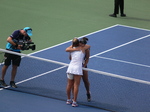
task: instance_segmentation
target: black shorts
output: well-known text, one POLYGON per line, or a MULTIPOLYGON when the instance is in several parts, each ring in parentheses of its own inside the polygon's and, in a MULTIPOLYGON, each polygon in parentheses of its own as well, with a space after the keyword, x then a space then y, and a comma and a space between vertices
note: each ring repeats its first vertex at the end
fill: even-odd
POLYGON ((19 66, 21 61, 21 56, 13 54, 7 53, 4 54, 5 60, 4 65, 9 66, 11 63, 11 61, 13 65, 19 66))

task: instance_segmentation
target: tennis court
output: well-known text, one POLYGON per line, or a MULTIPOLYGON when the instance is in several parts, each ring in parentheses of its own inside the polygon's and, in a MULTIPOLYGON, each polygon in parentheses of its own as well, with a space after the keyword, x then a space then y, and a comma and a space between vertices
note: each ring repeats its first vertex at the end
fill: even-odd
MULTIPOLYGON (((150 91, 150 77, 149 75, 150 71, 149 66, 150 68, 150 54, 148 50, 150 46, 149 44, 150 30, 121 25, 118 24, 101 30, 93 32, 89 34, 81 36, 80 38, 86 36, 89 40, 88 44, 91 45, 91 50, 90 61, 87 68, 90 68, 89 77, 91 85, 92 101, 87 103, 86 98, 86 94, 83 83, 81 83, 80 88, 78 99, 80 106, 76 109, 72 109, 72 106, 65 105, 66 95, 65 89, 66 87, 66 73, 67 65, 65 65, 69 63, 68 55, 69 54, 65 52, 65 48, 71 45, 71 40, 36 52, 29 55, 44 59, 57 61, 58 63, 49 62, 43 61, 39 59, 37 60, 26 57, 22 58, 21 69, 18 69, 18 74, 16 80, 18 87, 17 89, 8 88, 6 89, 1 89, 0 94, 4 96, 1 99, 3 110, 7 112, 11 110, 16 110, 16 112, 23 112, 23 110, 23 108, 26 112, 28 107, 29 111, 38 111, 40 110, 39 106, 44 103, 44 109, 40 111, 46 111, 50 109, 63 112, 70 111, 93 111, 105 112, 109 111, 124 112, 150 112, 149 98, 150 94, 149 89, 150 91), (22 109, 17 109, 19 104, 22 109), (36 109, 32 107, 33 102, 36 109), (31 103, 28 99, 32 99, 31 103), (40 104, 37 100, 41 100, 40 104), (6 105, 10 105, 9 109, 6 105), (24 103, 27 104, 29 105, 24 105, 24 103), (10 102, 7 101, 10 99, 10 102)), ((9 75, 6 76, 6 82, 10 81, 9 80, 9 75)), ((8 72, 9 74, 11 67, 8 72)))
MULTIPOLYGON (((133 1, 129 0, 125 0, 125 14, 128 16, 124 18, 120 17, 112 18, 108 15, 113 13, 113 1, 107 0, 38 0, 27 0, 23 1, 19 0, 1 0, 0 9, 1 14, 0 29, 0 48, 5 49, 6 42, 6 38, 15 30, 23 28, 27 26, 31 27, 33 30, 33 34, 32 39, 38 47, 33 54, 28 55, 30 56, 35 56, 34 58, 24 57, 17 74, 16 81, 19 88, 15 89, 10 88, 4 89, 0 88, 0 112, 45 112, 49 111, 62 112, 76 111, 83 112, 83 111, 90 112, 108 112, 112 111, 119 112, 150 112, 149 85, 149 61, 150 54, 149 51, 150 17, 149 13, 150 7, 149 8, 150 0, 139 0, 133 1), (78 98, 80 107, 74 108, 65 104, 66 98, 66 73, 67 65, 69 62, 68 55, 65 51, 65 48, 69 46, 73 37, 83 37, 88 36, 89 40, 88 44, 92 45, 90 61, 88 67, 90 68, 89 77, 91 85, 92 101, 87 103, 85 88, 81 82, 79 96, 78 98), (59 62, 54 64, 53 60, 59 62)), ((9 84, 11 66, 6 74, 6 83, 9 84)), ((34 51, 28 50, 22 52, 26 54, 32 53, 34 51)), ((0 72, 2 67, 0 66, 0 72)))

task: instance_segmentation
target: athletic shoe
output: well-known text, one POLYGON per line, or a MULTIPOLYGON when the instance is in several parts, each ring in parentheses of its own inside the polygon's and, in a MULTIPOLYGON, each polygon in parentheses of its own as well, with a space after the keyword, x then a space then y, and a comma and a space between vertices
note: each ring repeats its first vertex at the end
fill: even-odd
POLYGON ((122 14, 119 16, 123 17, 126 17, 126 14, 122 14))
POLYGON ((10 86, 14 88, 18 88, 17 87, 14 81, 10 81, 10 86))
POLYGON ((79 105, 75 102, 73 102, 72 105, 72 107, 77 107, 79 105))
POLYGON ((8 86, 5 82, 4 80, 0 80, 0 85, 2 85, 4 87, 8 86))
POLYGON ((66 102, 67 106, 68 105, 72 104, 72 100, 70 99, 69 98, 66 102))
POLYGON ((91 100, 91 94, 87 94, 87 101, 90 102, 91 100))
POLYGON ((115 14, 110 14, 109 16, 113 17, 117 17, 117 15, 115 14))

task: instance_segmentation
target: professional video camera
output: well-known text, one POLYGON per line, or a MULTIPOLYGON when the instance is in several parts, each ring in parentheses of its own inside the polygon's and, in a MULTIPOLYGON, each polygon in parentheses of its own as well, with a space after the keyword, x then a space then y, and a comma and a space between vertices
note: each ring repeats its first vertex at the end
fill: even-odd
POLYGON ((22 41, 24 42, 19 42, 16 44, 21 45, 21 50, 29 50, 30 49, 35 50, 36 48, 36 44, 35 46, 34 42, 26 41, 22 41), (32 45, 31 46, 31 44, 32 44, 32 45))

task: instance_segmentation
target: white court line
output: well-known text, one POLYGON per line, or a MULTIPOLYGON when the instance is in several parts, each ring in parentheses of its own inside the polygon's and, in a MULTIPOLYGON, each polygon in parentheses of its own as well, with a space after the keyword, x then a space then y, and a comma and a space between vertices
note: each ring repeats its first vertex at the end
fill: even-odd
POLYGON ((150 31, 149 29, 139 28, 131 26, 124 25, 118 24, 118 26, 126 27, 129 28, 141 30, 146 31, 150 31))
MULTIPOLYGON (((57 68, 47 72, 40 74, 30 78, 17 82, 16 85, 20 84, 24 82, 26 82, 39 77, 43 76, 56 71, 66 67, 67 66, 63 66, 58 68, 57 68)), ((11 86, 6 86, 8 87, 1 88, 0 90, 3 90, 5 88, 9 88, 11 86)))
POLYGON ((112 48, 104 51, 96 54, 92 56, 90 56, 90 58, 95 57, 95 56, 103 54, 111 51, 119 48, 130 44, 140 40, 144 39, 148 37, 150 37, 150 33, 149 35, 147 35, 143 37, 130 41, 126 43, 120 45, 112 48))
POLYGON ((115 61, 129 64, 140 66, 150 68, 150 66, 149 65, 145 65, 137 63, 130 62, 116 59, 104 57, 99 56, 95 56, 95 57, 103 59, 115 61))
MULTIPOLYGON (((35 54, 46 50, 51 49, 55 47, 60 46, 67 43, 73 41, 71 40, 64 42, 50 47, 37 51, 33 53, 28 54, 30 55, 35 54)), ((118 26, 119 25, 114 25, 109 27, 108 27, 101 30, 96 31, 82 36, 78 37, 79 38, 85 37, 93 34, 107 30, 114 27, 118 26)))
MULTIPOLYGON (((117 26, 120 26, 134 29, 142 30, 146 31, 150 31, 150 30, 146 29, 140 28, 129 26, 118 24, 111 26, 103 29, 101 30, 96 31, 82 36, 78 37, 79 38, 85 37, 93 34, 107 30, 117 26)), ((64 42, 50 47, 37 51, 33 53, 27 54, 30 55, 35 54, 49 49, 59 46, 72 41, 73 40, 69 40, 69 41, 64 42)))

